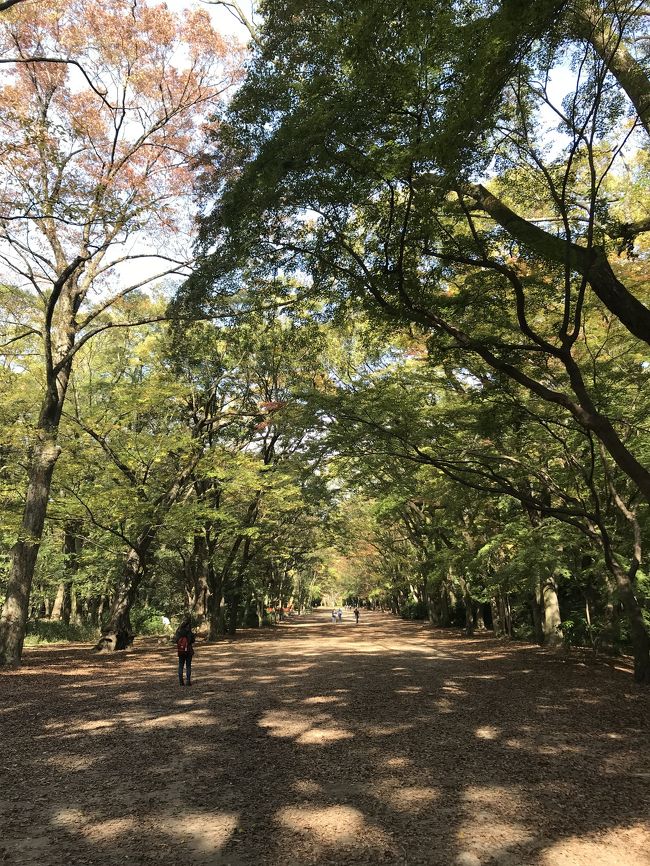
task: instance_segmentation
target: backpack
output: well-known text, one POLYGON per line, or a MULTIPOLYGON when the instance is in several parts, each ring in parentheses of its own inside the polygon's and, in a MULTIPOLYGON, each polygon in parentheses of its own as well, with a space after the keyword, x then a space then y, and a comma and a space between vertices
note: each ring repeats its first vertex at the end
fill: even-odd
POLYGON ((190 643, 187 636, 183 635, 178 639, 177 644, 177 649, 179 654, 183 653, 184 655, 190 651, 190 643))

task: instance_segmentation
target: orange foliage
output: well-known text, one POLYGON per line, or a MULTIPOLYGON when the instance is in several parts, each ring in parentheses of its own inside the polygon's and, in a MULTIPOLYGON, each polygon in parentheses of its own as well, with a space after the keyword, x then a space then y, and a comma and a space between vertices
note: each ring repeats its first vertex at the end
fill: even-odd
POLYGON ((112 243, 132 228, 142 229, 148 219, 150 231, 174 229, 176 221, 185 217, 177 201, 191 194, 192 180, 189 167, 203 148, 203 126, 210 123, 221 98, 237 76, 238 54, 215 32, 205 11, 189 11, 181 18, 162 5, 133 4, 132 0, 51 0, 47 3, 26 3, 15 6, 0 18, 0 54, 5 58, 40 57, 73 62, 18 62, 0 67, 7 74, 0 92, 1 214, 16 221, 26 212, 42 234, 43 243, 57 256, 56 245, 63 244, 66 255, 112 243))

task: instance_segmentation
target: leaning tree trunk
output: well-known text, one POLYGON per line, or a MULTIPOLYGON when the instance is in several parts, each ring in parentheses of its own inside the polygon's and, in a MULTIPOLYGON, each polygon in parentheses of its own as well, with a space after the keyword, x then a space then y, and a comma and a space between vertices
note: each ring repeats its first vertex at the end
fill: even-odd
POLYGON ((71 602, 71 584, 67 581, 60 581, 57 588, 57 591, 50 615, 50 621, 64 622, 67 626, 70 620, 71 602))
POLYGON ((46 375, 46 386, 37 427, 37 437, 29 459, 28 483, 22 520, 18 538, 12 549, 12 560, 8 580, 6 599, 0 617, 0 665, 18 665, 21 658, 28 617, 31 588, 38 552, 42 538, 54 468, 61 451, 57 443, 58 430, 72 367, 72 357, 69 353, 74 344, 79 297, 77 282, 79 266, 84 267, 85 256, 78 256, 63 269, 53 285, 47 304, 43 333, 46 375), (58 309, 58 326, 53 325, 55 309, 58 309))
POLYGON ((111 608, 107 623, 102 629, 102 634, 95 648, 99 652, 109 652, 126 649, 133 643, 134 635, 130 620, 130 611, 134 602, 145 571, 145 561, 144 552, 131 548, 127 556, 122 578, 119 583, 111 608))

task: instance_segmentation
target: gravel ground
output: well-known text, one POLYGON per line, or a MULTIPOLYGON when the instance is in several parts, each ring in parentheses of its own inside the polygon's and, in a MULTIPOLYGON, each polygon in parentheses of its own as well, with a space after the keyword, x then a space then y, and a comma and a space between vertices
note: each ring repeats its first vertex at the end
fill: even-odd
POLYGON ((175 648, 150 639, 138 643, 132 652, 99 657, 83 646, 29 649, 20 672, 0 672, 0 862, 29 866, 156 864, 192 866, 291 866, 335 864, 439 864, 443 866, 650 866, 650 693, 634 684, 628 666, 553 655, 528 645, 509 644, 484 635, 472 638, 379 614, 363 613, 361 623, 332 624, 326 610, 265 631, 197 648, 192 689, 177 686, 175 648))

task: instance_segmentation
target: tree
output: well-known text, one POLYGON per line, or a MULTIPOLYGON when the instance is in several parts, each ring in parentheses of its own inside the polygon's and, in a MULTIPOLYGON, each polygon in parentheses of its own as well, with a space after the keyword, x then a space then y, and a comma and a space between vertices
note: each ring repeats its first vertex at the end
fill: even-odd
POLYGON ((17 59, 11 80, 1 89, 0 139, 3 143, 0 257, 4 270, 32 296, 32 322, 15 338, 37 336, 41 343, 44 367, 40 413, 30 459, 22 524, 13 551, 7 596, 0 620, 0 663, 17 664, 21 655, 32 577, 44 524, 53 471, 60 453, 57 435, 76 353, 95 335, 109 328, 130 326, 129 295, 154 278, 149 275, 114 290, 114 282, 122 282, 125 263, 140 259, 160 259, 163 273, 182 273, 188 254, 174 253, 171 238, 183 228, 187 211, 180 203, 191 195, 190 166, 200 141, 200 123, 216 104, 232 77, 225 67, 227 48, 210 27, 206 14, 192 11, 181 21, 164 7, 118 2, 106 7, 89 1, 80 5, 61 0, 44 8, 28 3, 1 18, 2 42, 12 44, 17 59), (44 54, 79 61, 86 78, 75 79, 73 64, 35 62, 29 59, 44 54))
POLYGON ((646 683, 650 674, 650 641, 644 617, 645 602, 636 581, 641 563, 641 540, 648 509, 639 509, 625 476, 615 473, 602 446, 599 450, 593 436, 566 421, 549 407, 507 384, 457 380, 457 388, 444 388, 442 375, 434 386, 430 371, 405 364, 379 379, 358 380, 354 392, 345 391, 322 407, 329 419, 329 447, 345 456, 374 494, 388 486, 401 511, 407 504, 410 513, 399 515, 416 546, 429 547, 435 526, 421 526, 421 509, 415 512, 409 501, 416 498, 441 509, 448 519, 446 525, 436 521, 442 543, 432 557, 453 565, 466 602, 467 628, 471 628, 471 598, 468 577, 480 560, 479 553, 495 536, 532 545, 536 564, 526 563, 524 584, 532 595, 531 608, 548 643, 558 637, 560 622, 556 584, 564 563, 557 557, 558 531, 548 528, 549 518, 571 528, 560 546, 580 550, 586 541, 610 573, 605 583, 615 586, 629 624, 637 681, 646 683), (465 494, 437 494, 425 467, 431 467, 454 483, 470 490, 475 502, 465 494), (499 499, 502 504, 493 519, 485 520, 485 499, 499 499), (389 468, 397 461, 401 468, 389 468))
MULTIPOLYGON (((645 304, 619 279, 602 243, 610 224, 604 184, 635 126, 623 123, 625 105, 613 98, 610 70, 590 43, 575 41, 570 45, 578 70, 566 110, 551 101, 547 88, 539 86, 555 69, 564 17, 556 23, 559 4, 542 4, 531 31, 513 3, 505 3, 486 23, 481 4, 471 4, 461 13, 448 3, 416 3, 378 14, 373 4, 354 11, 360 23, 353 25, 346 12, 318 6, 301 17, 298 4, 271 4, 249 77, 234 103, 232 122, 222 141, 243 168, 202 227, 205 261, 190 282, 191 294, 210 292, 221 277, 248 259, 311 276, 313 289, 340 296, 363 296, 385 316, 418 324, 566 410, 600 439, 616 462, 650 498, 650 473, 594 399, 575 353, 588 286, 634 335, 650 339, 645 304), (537 119, 542 107, 550 105, 560 120, 561 156, 549 159, 544 151, 547 129, 537 119), (489 187, 472 178, 491 163, 515 168, 489 187), (479 32, 485 39, 486 70, 475 67, 474 48, 479 32), (537 204, 523 219, 506 199, 537 204), (564 370, 549 387, 538 366, 564 370), (265 44, 274 55, 281 44, 283 61, 270 69, 265 44), (541 302, 549 313, 542 324, 531 314, 541 302), (495 315, 499 333, 485 334, 482 326, 495 315)), ((630 15, 614 21, 622 41, 634 36, 630 15)))

